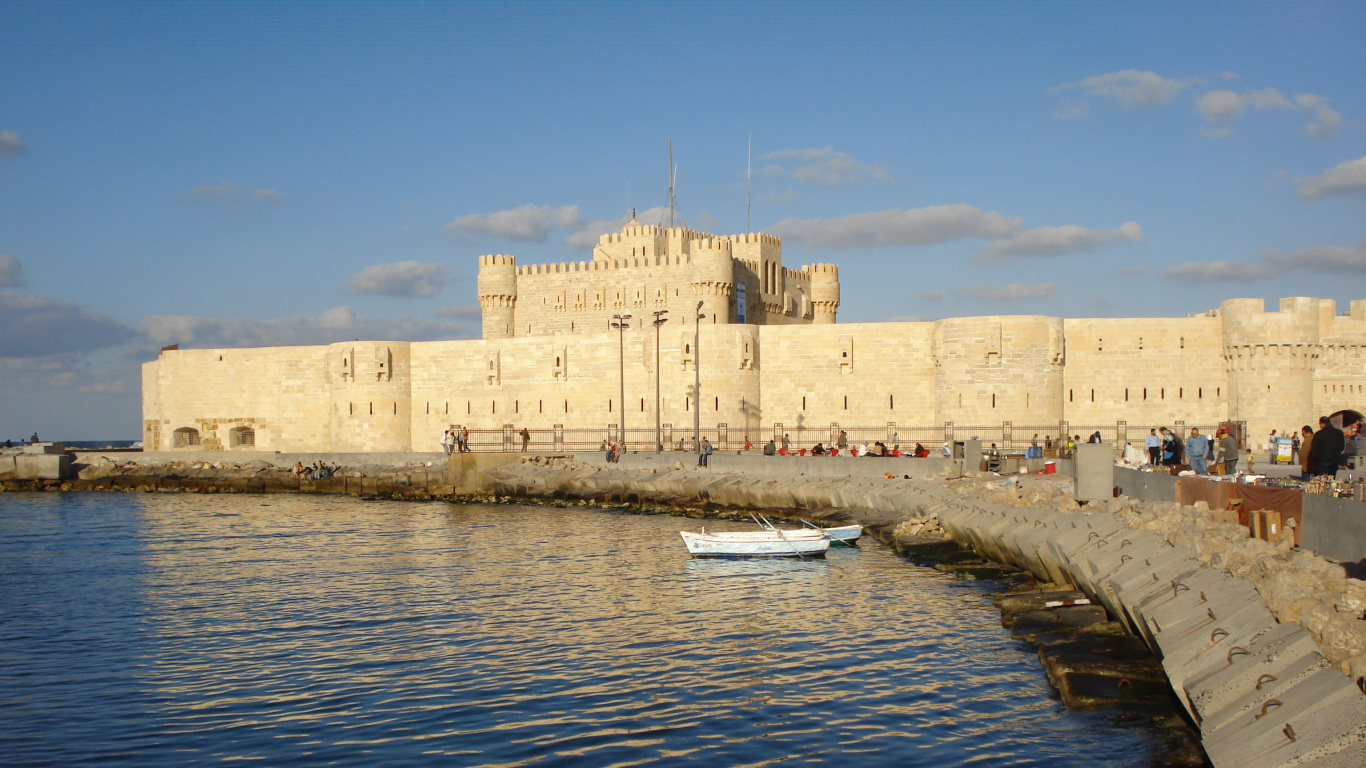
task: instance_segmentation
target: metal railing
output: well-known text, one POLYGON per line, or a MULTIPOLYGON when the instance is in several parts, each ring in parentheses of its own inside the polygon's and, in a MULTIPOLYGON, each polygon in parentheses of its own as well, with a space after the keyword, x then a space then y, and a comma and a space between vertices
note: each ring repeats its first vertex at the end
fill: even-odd
MULTIPOLYGON (((819 425, 807 421, 793 426, 777 422, 767 427, 754 427, 750 432, 724 423, 702 426, 701 435, 719 451, 761 449, 771 437, 780 448, 785 434, 793 451, 819 444, 838 445, 842 432, 849 446, 880 443, 909 452, 918 444, 933 452, 945 442, 979 439, 984 447, 994 443, 1002 450, 1027 449, 1037 437, 1040 448, 1051 441, 1055 449, 1064 447, 1068 434, 1085 443, 1094 433, 1100 433, 1102 442, 1118 446, 1127 442, 1141 447, 1149 429, 1164 425, 1184 441, 1192 426, 1198 427, 1201 433, 1212 438, 1219 425, 1186 424, 1180 421, 1162 425, 1130 425, 1123 421, 1101 425, 1076 425, 1066 422, 1044 425, 1018 425, 1008 422, 990 425, 961 425, 949 422, 939 425, 900 425, 890 421, 877 426, 843 425, 833 420, 819 425)), ((469 429, 467 449, 477 452, 508 452, 567 453, 605 450, 605 443, 618 439, 618 424, 610 423, 592 427, 556 425, 550 428, 525 428, 511 423, 495 429, 469 429)), ((696 451, 691 425, 679 426, 662 424, 661 439, 663 451, 696 451)), ((652 427, 626 429, 624 451, 654 451, 655 431, 652 427)), ((1245 423, 1232 424, 1236 434, 1245 433, 1245 423)), ((433 445, 439 440, 440 434, 433 436, 433 445)))

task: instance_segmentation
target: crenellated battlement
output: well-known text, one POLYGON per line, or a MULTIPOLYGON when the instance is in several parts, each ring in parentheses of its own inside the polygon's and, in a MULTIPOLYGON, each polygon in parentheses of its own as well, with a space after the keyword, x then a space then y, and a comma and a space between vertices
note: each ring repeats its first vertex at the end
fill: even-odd
POLYGON ((664 227, 656 225, 646 225, 635 223, 628 223, 621 232, 607 233, 600 236, 599 245, 607 245, 625 242, 630 238, 651 237, 666 237, 671 239, 690 240, 704 239, 713 236, 702 232, 683 227, 664 227))
POLYGON ((816 264, 807 265, 802 268, 802 271, 808 272, 812 275, 819 274, 836 277, 838 276, 838 266, 830 263, 814 263, 816 264))
POLYGON ((724 236, 726 239, 738 244, 755 244, 765 245, 781 248, 781 238, 765 233, 753 232, 751 233, 735 234, 724 236))
POLYGON ((732 252, 733 248, 733 244, 730 238, 705 236, 707 237, 693 242, 692 246, 693 252, 702 251, 720 251, 728 254, 732 252))
POLYGON ((516 262, 515 256, 511 255, 481 255, 478 262, 480 267, 511 266, 515 266, 516 262))

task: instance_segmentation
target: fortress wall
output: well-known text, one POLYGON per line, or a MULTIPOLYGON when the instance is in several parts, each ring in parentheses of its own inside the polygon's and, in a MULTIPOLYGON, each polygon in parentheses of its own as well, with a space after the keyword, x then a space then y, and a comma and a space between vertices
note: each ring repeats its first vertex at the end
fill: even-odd
POLYGON ((157 399, 144 403, 144 444, 147 450, 171 450, 174 430, 186 427, 198 430, 203 451, 231 449, 230 431, 236 427, 251 427, 255 432, 255 445, 243 450, 313 450, 331 443, 328 415, 330 400, 325 373, 326 347, 275 347, 271 348, 183 350, 165 351, 157 360, 144 365, 144 391, 153 390, 157 399))
POLYGON ((651 318, 653 310, 668 309, 671 315, 685 316, 694 304, 693 278, 696 271, 688 257, 651 256, 612 261, 602 260, 526 266, 519 268, 515 317, 515 336, 552 335, 602 331, 608 329, 613 314, 631 314, 636 318, 651 318))
POLYGON ((359 341, 333 344, 328 347, 324 374, 329 392, 328 420, 330 428, 330 450, 342 452, 407 452, 412 450, 410 439, 411 378, 410 343, 385 341, 359 341))
POLYGON ((1062 320, 1039 316, 991 316, 937 320, 929 350, 936 367, 934 384, 938 422, 954 421, 955 426, 988 426, 1010 421, 1015 425, 1039 427, 1057 424, 1062 420, 1061 397, 1064 344, 1062 320))
MULTIPOLYGON (((1361 410, 1366 404, 1366 299, 1351 302, 1351 314, 1334 316, 1322 331, 1322 350, 1313 374, 1312 394, 1313 400, 1313 416, 1326 415, 1347 408, 1361 410)), ((1296 429, 1303 425, 1286 425, 1296 429)))
POLYGON ((763 326, 759 328, 762 363, 761 381, 764 429, 769 430, 779 421, 790 434, 798 428, 826 428, 834 420, 846 426, 873 427, 892 422, 904 425, 928 426, 935 424, 934 368, 928 354, 933 323, 874 323, 862 324, 806 326, 763 326))
MULTIPOLYGON (((453 423, 475 429, 499 428, 506 424, 546 430, 560 423, 570 428, 601 427, 621 422, 619 341, 615 331, 601 334, 504 340, 491 344, 480 340, 413 343, 412 430, 414 445, 421 449, 438 444, 441 431, 453 423)), ((702 425, 710 429, 720 422, 728 423, 732 437, 738 439, 748 422, 757 428, 759 389, 756 327, 702 324, 702 425)), ((661 421, 691 433, 693 418, 692 326, 684 328, 669 322, 660 333, 661 421)), ((624 336, 627 429, 654 428, 655 359, 654 330, 647 322, 643 328, 635 324, 624 336)))
POLYGON ((1133 426, 1172 426, 1178 419, 1192 426, 1210 426, 1228 418, 1228 380, 1222 348, 1222 323, 1219 317, 1183 318, 1065 319, 1066 361, 1061 398, 1065 420, 1080 427, 1106 425, 1122 420, 1133 426))

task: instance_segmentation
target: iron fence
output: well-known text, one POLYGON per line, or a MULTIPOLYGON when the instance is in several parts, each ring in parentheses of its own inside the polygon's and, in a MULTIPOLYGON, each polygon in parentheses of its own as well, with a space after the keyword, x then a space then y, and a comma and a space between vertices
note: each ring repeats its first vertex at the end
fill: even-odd
MULTIPOLYGON (((1097 432, 1102 442, 1117 446, 1128 442, 1141 447, 1148 430, 1164 425, 1184 440, 1192 426, 1211 439, 1219 425, 1187 424, 1181 421, 1160 425, 1130 425, 1123 421, 1101 425, 1074 425, 1067 422, 1045 425, 1016 425, 1010 422, 991 425, 960 425, 949 422, 939 425, 900 425, 892 421, 875 426, 842 424, 834 421, 815 426, 807 420, 795 426, 777 422, 767 429, 756 428, 750 432, 721 423, 702 426, 700 437, 710 442, 717 451, 760 450, 770 437, 780 448, 785 435, 793 451, 819 444, 838 445, 842 433, 850 446, 879 443, 908 452, 920 445, 934 453, 944 442, 979 439, 985 447, 993 443, 1005 451, 1030 447, 1037 437, 1038 446, 1061 448, 1069 435, 1084 443, 1097 432)), ((477 452, 507 452, 568 453, 606 450, 606 443, 619 439, 618 424, 611 423, 596 427, 554 425, 550 428, 534 428, 508 424, 496 429, 468 429, 468 449, 477 452)), ((665 424, 661 428, 661 450, 695 452, 692 425, 665 424)), ((625 451, 654 451, 655 428, 627 428, 624 438, 625 451)), ((1245 422, 1221 425, 1233 428, 1240 445, 1245 445, 1245 422)))

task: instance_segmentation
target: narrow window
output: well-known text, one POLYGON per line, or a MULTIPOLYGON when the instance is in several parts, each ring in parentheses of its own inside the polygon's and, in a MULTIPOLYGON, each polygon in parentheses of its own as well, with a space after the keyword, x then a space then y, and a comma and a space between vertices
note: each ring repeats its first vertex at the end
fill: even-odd
POLYGON ((992 397, 992 408, 996 408, 996 396, 993 392, 992 397))
POLYGON ((1091 402, 1095 402, 1095 390, 1091 388, 1090 397, 1091 402))
POLYGON ((1202 400, 1203 394, 1203 388, 1201 387, 1202 388, 1198 388, 1197 398, 1202 400))
POLYGON ((714 409, 715 411, 719 411, 719 397, 716 397, 715 400, 714 409))
POLYGON ((805 411, 807 407, 807 399, 804 395, 802 398, 802 410, 805 411))
POLYGON ((1221 387, 1217 387, 1216 390, 1216 397, 1221 397, 1221 387))
POLYGON ((1103 351, 1103 338, 1098 338, 1097 345, 1098 343, 1098 351, 1103 351))
POLYGON ((349 403, 349 413, 350 415, 354 415, 354 403, 349 403))
POLYGON ((1183 387, 1178 389, 1178 399, 1183 399, 1184 393, 1184 389, 1183 387))
POLYGON ((520 413, 519 406, 519 400, 514 400, 514 411, 515 415, 520 413))
POLYGON ((397 415, 397 405, 396 400, 393 405, 393 415, 397 415))
POLYGON ((1180 336, 1180 348, 1184 349, 1185 347, 1185 341, 1184 336, 1180 336))
POLYGON ((445 401, 445 413, 449 415, 449 408, 450 404, 449 401, 445 401))
POLYGON ((1028 392, 1026 395, 1026 407, 1028 410, 1030 403, 1030 395, 1028 392))
POLYGON ((1129 399, 1129 389, 1125 387, 1125 401, 1127 402, 1129 399))
POLYGON ((569 413, 569 404, 567 400, 565 400, 564 403, 564 411, 566 414, 569 413))
POLYGON ((1069 388, 1069 394, 1068 401, 1071 402, 1073 401, 1073 390, 1069 388))
POLYGON ((373 415, 374 411, 373 407, 373 403, 372 401, 368 403, 369 407, 369 415, 373 415))
POLYGON ((690 397, 686 398, 685 399, 685 411, 690 411, 690 397))
POLYGON ((889 395, 889 410, 895 409, 894 408, 894 395, 889 395))
POLYGON ((843 399, 843 409, 847 411, 848 403, 848 398, 846 394, 843 399))
POLYGON ((426 404, 426 412, 429 416, 430 414, 430 404, 428 401, 426 404))
POLYGON ((1142 398, 1145 402, 1147 398, 1147 388, 1143 388, 1142 394, 1142 398))
POLYGON ((644 398, 640 398, 640 411, 643 412, 645 411, 645 402, 644 398))
POLYGON ((543 400, 538 400, 538 413, 543 413, 543 400))
POLYGON ((1143 350, 1144 346, 1143 341, 1143 337, 1139 337, 1138 344, 1138 348, 1140 351, 1143 350))
POLYGON ((496 400, 491 402, 491 412, 496 415, 496 400))
POLYGON ((613 410, 613 404, 611 399, 609 397, 609 412, 610 414, 613 410))
POLYGON ((1166 400, 1165 399, 1165 388, 1161 388, 1160 393, 1160 399, 1166 400))
POLYGON ((467 415, 471 415, 472 413, 472 401, 467 401, 467 415))

